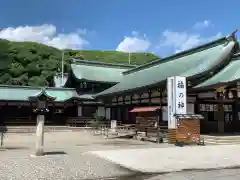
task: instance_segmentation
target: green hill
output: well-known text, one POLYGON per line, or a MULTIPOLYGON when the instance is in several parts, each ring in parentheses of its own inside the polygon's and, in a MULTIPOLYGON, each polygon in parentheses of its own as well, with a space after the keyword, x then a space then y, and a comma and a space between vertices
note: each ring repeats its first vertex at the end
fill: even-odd
MULTIPOLYGON (((0 40, 0 84, 17 85, 44 86, 50 86, 52 81, 54 74, 59 71, 61 66, 61 51, 55 48, 47 46, 42 44, 30 42, 13 42, 5 40, 0 40)), ((65 50, 64 56, 65 62, 65 70, 67 73, 69 69, 69 65, 71 61, 71 57, 84 60, 91 60, 104 62, 109 63, 115 63, 128 64, 128 53, 113 51, 82 50, 65 50)), ((131 53, 131 64, 140 65, 158 59, 159 57, 151 53, 131 53)))

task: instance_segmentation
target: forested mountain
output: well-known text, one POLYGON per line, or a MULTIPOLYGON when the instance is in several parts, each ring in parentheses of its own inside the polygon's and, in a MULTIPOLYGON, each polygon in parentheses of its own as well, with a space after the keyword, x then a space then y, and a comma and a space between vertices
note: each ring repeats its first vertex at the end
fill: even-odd
MULTIPOLYGON (((62 54, 60 50, 53 47, 50 47, 42 44, 30 42, 14 42, 0 39, 0 84, 15 85, 43 86, 48 86, 51 84, 53 77, 55 73, 60 71, 62 54)), ((113 63, 128 64, 128 53, 113 51, 82 50, 64 50, 65 72, 69 70, 69 65, 71 61, 71 57, 84 60, 91 60, 104 62, 109 63, 113 63)), ((154 60, 159 59, 159 57, 151 53, 131 53, 131 64, 140 65, 154 60)))

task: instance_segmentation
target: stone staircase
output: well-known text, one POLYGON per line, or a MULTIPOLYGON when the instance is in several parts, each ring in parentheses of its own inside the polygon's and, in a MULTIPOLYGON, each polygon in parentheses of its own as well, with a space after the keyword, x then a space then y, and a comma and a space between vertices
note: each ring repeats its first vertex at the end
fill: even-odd
POLYGON ((202 139, 203 138, 206 145, 231 145, 240 144, 240 134, 238 135, 220 135, 222 136, 218 135, 201 135, 202 139))
MULTIPOLYGON (((5 129, 5 132, 8 133, 35 133, 36 131, 36 126, 8 126, 6 127, 0 127, 0 129, 5 129)), ((77 127, 61 126, 45 126, 44 128, 44 132, 60 132, 75 131, 79 131, 85 129, 87 129, 87 127, 77 127)))

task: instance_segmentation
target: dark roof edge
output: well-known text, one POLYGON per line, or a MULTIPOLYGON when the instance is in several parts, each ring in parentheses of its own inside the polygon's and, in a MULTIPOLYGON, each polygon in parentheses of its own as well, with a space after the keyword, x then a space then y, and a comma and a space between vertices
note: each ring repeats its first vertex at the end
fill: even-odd
POLYGON ((240 56, 240 52, 233 54, 232 58, 233 60, 239 58, 240 56))
POLYGON ((151 88, 155 86, 156 86, 156 84, 162 85, 162 84, 166 83, 166 80, 161 81, 163 82, 154 83, 140 87, 136 87, 132 89, 118 91, 116 92, 104 94, 100 94, 105 91, 105 90, 98 93, 93 97, 98 98, 104 97, 111 96, 113 96, 118 95, 124 93, 128 93, 136 91, 142 89, 147 88, 151 88))
POLYGON ((45 96, 52 100, 55 100, 57 98, 54 96, 52 96, 47 93, 45 88, 42 88, 40 92, 39 93, 35 95, 29 96, 29 99, 33 98, 37 98, 38 96, 38 98, 42 96, 45 96))
MULTIPOLYGON (((218 39, 211 42, 206 43, 202 45, 187 50, 173 55, 171 55, 162 59, 156 60, 151 62, 137 67, 126 71, 122 73, 125 75, 141 70, 152 67, 153 66, 163 63, 180 58, 187 55, 191 55, 191 54, 205 50, 208 48, 216 46, 220 44, 221 43, 223 43, 228 40, 228 37, 222 37, 218 39)), ((232 36, 231 34, 230 36, 232 36)))
POLYGON ((132 65, 120 64, 106 63, 98 61, 82 60, 80 60, 72 58, 72 64, 79 65, 96 65, 108 67, 119 68, 134 68, 138 66, 136 65, 132 65))
POLYGON ((0 88, 3 88, 1 87, 6 88, 15 88, 30 89, 38 89, 40 90, 44 88, 47 90, 76 90, 73 88, 67 88, 53 87, 48 87, 34 86, 25 86, 11 85, 0 85, 0 88))

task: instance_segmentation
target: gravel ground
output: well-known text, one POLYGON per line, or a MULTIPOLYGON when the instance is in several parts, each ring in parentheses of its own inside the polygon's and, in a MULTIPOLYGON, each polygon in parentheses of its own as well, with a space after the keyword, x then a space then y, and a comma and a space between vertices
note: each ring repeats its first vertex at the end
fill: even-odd
POLYGON ((142 175, 139 173, 128 170, 91 154, 86 152, 90 151, 116 149, 165 147, 169 145, 159 145, 151 143, 132 140, 121 140, 117 139, 113 140, 107 140, 98 136, 94 136, 90 133, 82 131, 80 132, 67 132, 45 133, 45 152, 53 153, 42 157, 35 157, 31 155, 35 152, 35 134, 7 134, 4 141, 4 145, 5 149, 0 149, 0 157, 1 161, 0 166, 0 179, 3 180, 79 180, 99 180, 97 179, 112 180, 203 180, 240 180, 240 169, 226 169, 206 171, 189 171, 177 172, 159 175, 142 175))
MULTIPOLYGON (((194 171, 184 172, 186 171, 180 172, 172 173, 161 175, 156 176, 148 178, 145 179, 148 180, 239 180, 240 178, 240 169, 222 169, 220 170, 202 171, 194 171)), ((140 179, 139 179, 137 180, 142 180, 140 179)))
POLYGON ((35 150, 35 134, 7 134, 4 141, 4 145, 5 149, 0 150, 0 157, 1 161, 0 166, 0 179, 3 180, 40 180, 38 179, 51 180, 94 179, 107 179, 107 177, 116 177, 132 175, 136 175, 136 172, 131 171, 95 156, 85 152, 96 150, 130 148, 135 148, 158 147, 160 146, 152 143, 143 142, 132 140, 107 140, 98 136, 94 136, 88 132, 57 132, 53 133, 45 133, 45 152, 53 153, 42 157, 37 157, 31 156, 35 150))

